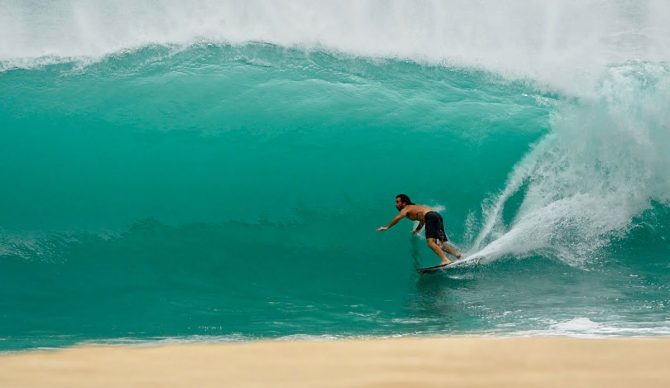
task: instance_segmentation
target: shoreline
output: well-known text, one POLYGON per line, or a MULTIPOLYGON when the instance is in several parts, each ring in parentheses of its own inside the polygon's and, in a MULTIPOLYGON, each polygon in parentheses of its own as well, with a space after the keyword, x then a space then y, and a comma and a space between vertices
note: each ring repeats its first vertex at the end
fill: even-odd
POLYGON ((483 337, 456 336, 452 337, 413 337, 370 339, 342 339, 332 340, 304 339, 280 341, 266 340, 248 342, 110 345, 88 345, 52 350, 32 350, 0 354, 0 386, 22 387, 33 386, 67 387, 160 386, 184 387, 189 386, 262 386, 273 385, 305 387, 322 386, 443 386, 451 383, 460 386, 591 386, 626 387, 632 386, 657 387, 670 386, 670 372, 667 367, 670 357, 670 337, 579 338, 567 337, 483 337))

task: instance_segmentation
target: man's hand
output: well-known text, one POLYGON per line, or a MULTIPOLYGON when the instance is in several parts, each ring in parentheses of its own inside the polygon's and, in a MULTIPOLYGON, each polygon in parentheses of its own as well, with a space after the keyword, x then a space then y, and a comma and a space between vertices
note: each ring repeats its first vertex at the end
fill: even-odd
POLYGON ((385 231, 389 229, 387 226, 382 226, 378 228, 377 227, 377 232, 380 232, 385 231))

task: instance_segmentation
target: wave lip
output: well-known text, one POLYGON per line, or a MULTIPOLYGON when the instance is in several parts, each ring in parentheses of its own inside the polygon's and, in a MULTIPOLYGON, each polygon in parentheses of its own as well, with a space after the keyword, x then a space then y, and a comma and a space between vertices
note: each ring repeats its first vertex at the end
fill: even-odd
POLYGON ((584 84, 593 87, 601 70, 607 65, 631 60, 670 61, 670 29, 663 16, 670 13, 670 4, 661 0, 652 0, 632 3, 627 1, 569 1, 565 2, 501 1, 492 4, 462 0, 417 2, 400 0, 383 2, 373 1, 318 2, 312 1, 200 1, 185 3, 168 0, 137 3, 129 0, 88 2, 71 0, 45 3, 5 0, 0 18, 0 61, 20 67, 57 58, 98 58, 112 53, 155 44, 189 45, 198 42, 237 44, 264 42, 288 47, 323 48, 362 56, 402 58, 418 61, 481 68, 513 77, 530 78, 572 92, 591 92, 584 84))

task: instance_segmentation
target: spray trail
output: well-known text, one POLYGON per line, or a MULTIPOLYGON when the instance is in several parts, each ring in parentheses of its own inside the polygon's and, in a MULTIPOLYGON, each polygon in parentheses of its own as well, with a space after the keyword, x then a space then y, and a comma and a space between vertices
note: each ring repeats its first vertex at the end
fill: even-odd
POLYGON ((667 169, 668 157, 667 150, 670 146, 670 114, 662 107, 670 105, 670 71, 666 65, 638 63, 612 67, 601 81, 599 98, 568 101, 554 114, 551 134, 541 141, 513 170, 504 189, 490 205, 484 209, 484 226, 475 240, 472 250, 491 258, 507 255, 518 257, 541 254, 549 254, 571 264, 579 264, 593 257, 612 237, 623 236, 633 226, 632 221, 656 202, 667 204, 670 199, 670 174, 667 169), (510 225, 504 225, 501 213, 508 202, 523 186, 523 201, 510 225))

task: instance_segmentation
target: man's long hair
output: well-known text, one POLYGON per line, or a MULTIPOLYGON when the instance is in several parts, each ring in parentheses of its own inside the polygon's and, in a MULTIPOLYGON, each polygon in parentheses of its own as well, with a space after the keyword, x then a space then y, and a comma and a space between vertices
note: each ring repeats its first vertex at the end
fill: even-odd
POLYGON ((399 194, 395 196, 397 197, 395 198, 400 198, 401 202, 407 205, 414 205, 414 204, 410 199, 408 195, 404 194, 399 194))

